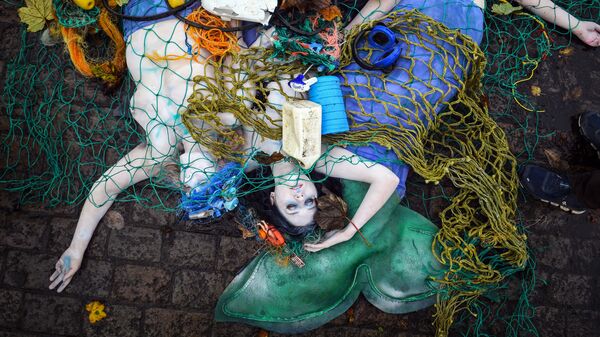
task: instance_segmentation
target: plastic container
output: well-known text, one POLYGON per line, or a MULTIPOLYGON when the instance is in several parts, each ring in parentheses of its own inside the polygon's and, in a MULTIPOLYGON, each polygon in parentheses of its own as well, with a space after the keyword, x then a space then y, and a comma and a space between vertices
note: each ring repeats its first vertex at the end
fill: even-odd
POLYGON ((321 105, 322 107, 322 123, 321 134, 327 134, 344 132, 349 130, 349 126, 343 96, 340 85, 340 81, 338 77, 334 76, 323 76, 318 78, 317 82, 311 86, 308 94, 310 100, 321 105))

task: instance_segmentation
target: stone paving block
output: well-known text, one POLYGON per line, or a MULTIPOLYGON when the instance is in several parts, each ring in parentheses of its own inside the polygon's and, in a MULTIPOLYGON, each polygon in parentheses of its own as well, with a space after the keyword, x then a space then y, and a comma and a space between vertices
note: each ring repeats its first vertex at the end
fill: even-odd
POLYGON ((10 286, 28 289, 47 289, 49 282, 49 278, 59 257, 50 255, 19 251, 9 251, 6 258, 6 267, 4 275, 3 283, 10 286))
POLYGON ((20 20, 17 14, 18 13, 17 9, 23 4, 16 1, 17 2, 0 2, 0 12, 4 14, 0 18, 0 22, 6 23, 10 23, 16 25, 20 24, 20 20))
POLYGON ((576 306, 589 306, 592 302, 592 285, 593 279, 589 276, 570 274, 553 274, 550 278, 550 284, 549 282, 551 296, 557 304, 576 306))
POLYGON ((536 257, 536 262, 539 264, 543 264, 558 269, 562 269, 568 266, 573 254, 573 246, 570 239, 551 235, 540 235, 532 233, 528 236, 529 240, 529 244, 532 248, 536 257))
POLYGON ((213 322, 212 337, 240 337, 257 336, 258 334, 259 328, 253 327, 247 325, 235 323, 225 322, 213 322))
POLYGON ((145 311, 145 317, 143 335, 149 337, 193 337, 210 336, 210 332, 212 316, 208 314, 187 312, 174 310, 156 308, 152 308, 145 311))
MULTIPOLYGON (((0 102, 0 130, 3 134, 8 133, 11 127, 11 119, 4 117, 7 108, 5 102, 0 102)), ((3 90, 5 83, 1 76, 2 76, 6 68, 6 63, 1 61, 0 62, 0 90, 3 90)), ((15 118, 12 121, 19 124, 24 124, 24 120, 15 118)), ((2 204, 0 202, 0 207, 2 204)))
POLYGON ((20 315, 20 310, 22 303, 23 294, 19 291, 15 291, 0 289, 0 326, 5 327, 12 327, 16 326, 18 320, 20 315))
MULTIPOLYGON (((18 196, 16 193, 1 189, 0 190, 0 208, 11 212, 12 213, 18 202, 18 196)), ((2 110, 0 110, 0 118, 4 119, 5 117, 2 116, 2 110)), ((0 132, 0 136, 5 136, 5 133, 0 132)))
POLYGON ((572 261, 570 266, 572 269, 581 273, 597 277, 600 275, 600 240, 582 240, 577 242, 574 248, 572 261))
MULTIPOLYGON (((39 216, 49 216, 74 217, 78 217, 82 205, 75 204, 71 205, 61 204, 55 206, 51 206, 40 202, 35 202, 33 203, 28 203, 20 206, 20 210, 23 212, 31 213, 35 214, 39 216)), ((73 185, 72 188, 73 188, 80 185, 73 185)), ((78 184, 78 182, 73 182, 73 184, 78 184)))
POLYGON ((261 246, 259 242, 253 239, 249 239, 245 240, 240 237, 221 237, 218 254, 217 265, 217 269, 236 273, 242 269, 254 257, 261 246))
POLYGON ((7 219, 6 225, 0 228, 0 245, 6 245, 11 247, 29 249, 39 249, 44 247, 46 241, 44 237, 44 233, 46 229, 46 218, 30 217, 20 215, 18 216, 12 216, 7 219))
POLYGON ((170 291, 169 287, 171 279, 170 273, 160 268, 132 265, 116 266, 114 273, 114 282, 112 290, 112 297, 132 302, 159 303, 166 303, 170 297, 170 291))
MULTIPOLYGON (((7 261, 8 259, 7 268, 4 279, 4 284, 25 289, 39 289, 46 290, 50 284, 49 279, 50 275, 54 272, 54 267, 60 255, 36 254, 19 251, 12 251, 8 253, 7 261)), ((109 292, 112 269, 111 263, 84 258, 81 268, 75 275, 72 281, 64 291, 70 294, 76 294, 90 296, 108 296, 109 292)))
POLYGON ((80 300, 71 298, 52 296, 46 296, 34 294, 25 294, 25 314, 22 323, 22 329, 28 331, 46 333, 58 334, 70 336, 77 336, 80 334, 82 321, 82 313, 84 305, 80 300))
POLYGON ((597 307, 595 311, 589 310, 569 310, 566 316, 566 331, 569 337, 583 337, 600 336, 600 312, 597 307))
POLYGON ((347 311, 334 318, 329 322, 327 324, 331 326, 340 326, 357 325, 355 324, 351 324, 350 321, 350 313, 347 311))
MULTIPOLYGON (((326 324, 325 326, 309 332, 293 335, 296 337, 354 337, 359 335, 361 329, 350 327, 332 327, 326 324)), ((290 335, 285 334, 271 333, 269 337, 285 337, 290 335)))
POLYGON ((21 41, 20 36, 20 25, 12 23, 0 22, 0 32, 3 32, 0 35, 0 44, 3 48, 0 48, 0 59, 5 60, 13 60, 16 56, 20 49, 20 45, 21 41))
POLYGON ((200 224, 196 221, 186 220, 182 220, 173 225, 175 229, 189 232, 202 233, 212 235, 217 235, 223 237, 237 237, 235 236, 241 237, 240 230, 236 227, 238 226, 233 220, 233 215, 230 213, 226 213, 223 217, 217 220, 203 222, 200 224))
POLYGON ((361 337, 384 337, 384 330, 382 329, 361 329, 361 330, 358 336, 361 337))
MULTIPOLYGON (((0 337, 39 337, 39 335, 34 335, 22 332, 8 331, 0 331, 0 337)), ((51 337, 46 334, 44 334, 44 337, 51 337)))
MULTIPOLYGON (((69 246, 73 237, 78 219, 60 218, 53 218, 50 223, 50 230, 49 251, 56 253, 60 256, 69 246)), ((85 254, 86 257, 99 257, 104 256, 105 252, 106 242, 109 231, 107 227, 98 226, 95 231, 89 244, 85 254)))
POLYGON ((168 255, 170 263, 177 266, 193 267, 210 268, 214 268, 215 254, 216 238, 212 236, 202 234, 183 232, 175 232, 173 239, 168 249, 168 255))
POLYGON ((600 277, 595 277, 592 285, 593 289, 592 290, 592 294, 593 298, 592 299, 592 304, 593 302, 592 308, 600 308, 600 277))
POLYGON ((434 334, 429 335, 429 334, 418 333, 412 332, 408 331, 410 332, 393 332, 387 336, 391 337, 427 337, 434 336, 434 334))
POLYGON ((172 225, 176 221, 176 216, 174 212, 168 212, 155 210, 151 210, 147 207, 140 203, 135 202, 133 206, 131 214, 132 225, 136 226, 147 227, 155 227, 155 228, 172 225))
POLYGON ((76 273, 71 282, 65 289, 64 292, 68 294, 74 294, 95 297, 108 297, 111 285, 111 278, 113 270, 113 266, 110 262, 93 260, 85 257, 84 258, 81 269, 76 273))
POLYGON ((181 308, 189 307, 194 308, 212 311, 216 304, 219 296, 223 291, 225 287, 222 275, 218 273, 208 272, 200 272, 188 270, 178 272, 175 278, 172 302, 176 307, 181 308))
POLYGON ((425 335, 435 335, 435 330, 433 316, 435 310, 433 306, 431 306, 422 310, 404 315, 404 318, 408 320, 409 323, 407 332, 414 333, 419 333, 425 335))
POLYGON ((525 216, 526 221, 525 224, 531 232, 551 234, 563 237, 568 237, 569 231, 569 217, 564 215, 567 214, 559 209, 554 208, 533 200, 529 200, 529 202, 523 205, 519 205, 525 216))
POLYGON ((409 322, 407 315, 396 315, 383 312, 368 302, 362 295, 353 307, 354 313, 354 324, 358 326, 375 326, 384 328, 401 327, 407 331, 409 322))
POLYGON ((562 333, 564 330, 566 322, 564 313, 560 310, 554 307, 544 306, 536 307, 534 323, 539 332, 539 336, 562 336, 562 333))
MULTIPOLYGON (((134 337, 139 336, 142 312, 139 308, 117 305, 104 304, 106 305, 105 311, 108 315, 102 320, 94 324, 84 323, 84 335, 88 337, 134 337)), ((87 310, 86 312, 85 319, 87 319, 87 310)))
POLYGON ((5 269, 6 261, 6 255, 7 255, 9 250, 8 247, 4 247, 0 246, 0 283, 3 278, 4 273, 5 269))
POLYGON ((160 258, 162 242, 160 230, 128 226, 120 230, 111 230, 108 247, 108 254, 111 256, 131 260, 158 262, 160 258))

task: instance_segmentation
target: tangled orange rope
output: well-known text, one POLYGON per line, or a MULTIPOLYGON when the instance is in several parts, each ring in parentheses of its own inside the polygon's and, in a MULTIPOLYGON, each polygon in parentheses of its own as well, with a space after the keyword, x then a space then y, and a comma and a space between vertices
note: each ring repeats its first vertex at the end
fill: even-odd
MULTIPOLYGON (((197 61, 196 57, 201 54, 201 49, 205 49, 211 53, 211 56, 221 57, 230 51, 238 51, 237 38, 235 34, 231 32, 223 32, 222 30, 215 28, 207 30, 186 25, 186 30, 189 37, 194 41, 193 50, 194 59, 197 61)), ((201 24, 206 26, 226 28, 227 24, 218 17, 211 14, 201 7, 188 15, 187 19, 193 22, 201 24)))
POLYGON ((106 10, 102 8, 98 21, 99 26, 107 36, 111 39, 114 44, 114 55, 112 60, 99 63, 88 61, 85 54, 84 45, 85 43, 84 38, 79 29, 73 28, 60 27, 61 33, 66 44, 71 59, 76 69, 82 74, 87 77, 95 77, 104 81, 109 87, 113 87, 119 84, 126 68, 125 55, 125 50, 126 46, 122 35, 117 27, 111 19, 106 10))

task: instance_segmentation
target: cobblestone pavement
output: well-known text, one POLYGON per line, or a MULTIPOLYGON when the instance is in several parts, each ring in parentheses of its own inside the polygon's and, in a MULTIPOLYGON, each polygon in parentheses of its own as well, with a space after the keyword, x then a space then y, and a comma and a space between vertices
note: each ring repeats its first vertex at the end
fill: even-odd
MULTIPOLYGON (((48 290, 48 278, 58 257, 68 245, 76 225, 79 207, 20 206, 17 195, 0 190, 0 337, 59 336, 147 336, 151 337, 166 336, 190 337, 205 336, 257 336, 258 329, 241 325, 214 323, 212 317, 217 297, 238 271, 253 255, 257 248, 256 243, 242 240, 232 224, 216 223, 201 227, 178 221, 174 215, 146 209, 133 203, 116 205, 111 209, 123 215, 126 226, 118 231, 108 219, 99 225, 81 269, 62 295, 48 290), (87 322, 85 306, 90 300, 99 300, 106 304, 108 317, 94 326, 87 322)), ((522 215, 538 265, 537 274, 538 286, 531 298, 536 309, 535 320, 541 336, 600 336, 600 212, 579 216, 572 216, 534 201, 522 201, 522 215)), ((535 154, 536 159, 544 161, 543 149, 555 149, 577 167, 591 157, 578 151, 585 148, 570 129, 571 117, 587 109, 600 108, 600 59, 597 52, 576 43, 574 55, 557 56, 541 65, 531 84, 541 86, 543 94, 537 101, 548 111, 539 115, 540 135, 557 130, 553 136, 543 139, 535 154)), ((353 308, 353 316, 344 315, 306 336, 433 336, 431 309, 405 315, 391 315, 380 312, 361 298, 353 308)), ((7 64, 15 54, 18 43, 18 17, 3 7, 0 19, 0 73, 3 83, 7 64)), ((511 136, 511 145, 516 153, 521 152, 523 135, 515 134, 516 126, 509 121, 499 121, 511 136)), ((433 202, 415 207, 420 211, 436 211, 433 202)), ((1 116, 0 131, 7 132, 6 116, 1 116)), ((508 103, 491 97, 492 107, 508 103)), ((410 188, 430 188, 417 184, 410 188)))

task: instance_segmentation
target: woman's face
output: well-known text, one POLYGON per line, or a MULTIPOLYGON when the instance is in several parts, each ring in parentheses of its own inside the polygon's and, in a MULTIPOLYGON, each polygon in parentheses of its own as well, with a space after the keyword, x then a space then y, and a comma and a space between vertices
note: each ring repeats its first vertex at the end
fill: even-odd
POLYGON ((317 190, 314 183, 307 180, 300 180, 293 184, 289 182, 285 184, 281 184, 277 185, 271 195, 271 201, 278 209, 287 221, 294 226, 306 226, 313 223, 315 214, 317 210, 317 190))

